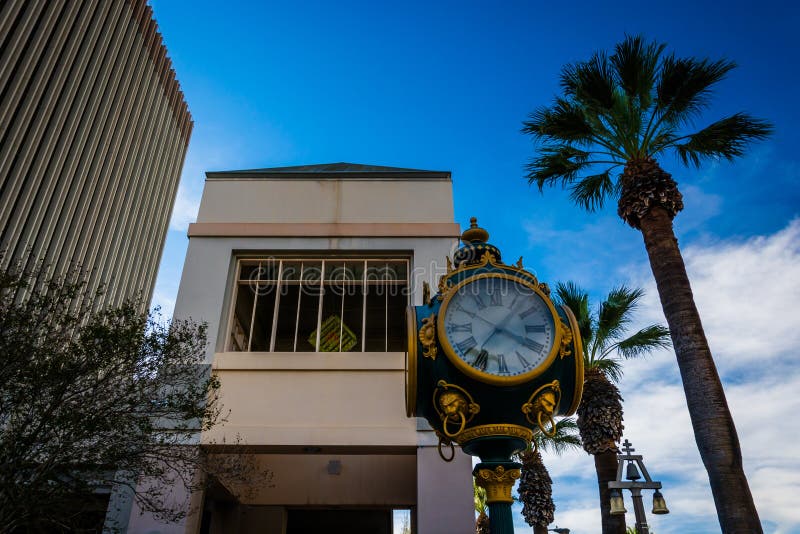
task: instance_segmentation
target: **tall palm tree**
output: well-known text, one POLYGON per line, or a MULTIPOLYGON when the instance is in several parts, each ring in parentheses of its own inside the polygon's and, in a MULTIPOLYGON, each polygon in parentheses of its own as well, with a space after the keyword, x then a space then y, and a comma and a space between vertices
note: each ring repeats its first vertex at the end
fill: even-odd
POLYGON ((632 227, 641 231, 675 349, 696 441, 709 478, 719 519, 723 532, 762 532, 759 519, 743 469, 738 438, 716 367, 706 339, 671 221, 684 206, 675 181, 661 167, 656 159, 673 151, 684 165, 698 167, 704 161, 740 157, 751 142, 766 138, 773 129, 769 123, 740 112, 717 121, 697 131, 691 131, 692 122, 708 104, 712 88, 735 66, 731 61, 676 57, 664 53, 665 46, 639 37, 626 37, 611 54, 597 52, 587 61, 564 66, 561 75, 562 94, 552 105, 534 111, 522 128, 540 144, 539 153, 528 165, 528 180, 539 187, 561 185, 570 189, 575 203, 591 212, 602 207, 607 199, 618 199, 618 215, 632 227))
POLYGON ((600 500, 603 534, 625 534, 625 516, 610 515, 610 491, 607 483, 616 479, 618 443, 622 436, 623 418, 622 398, 616 385, 622 374, 622 360, 643 356, 656 349, 670 347, 669 332, 664 326, 655 324, 647 326, 628 336, 628 330, 635 310, 643 294, 642 289, 632 289, 622 286, 612 289, 593 314, 590 309, 588 293, 573 283, 558 283, 556 290, 557 300, 570 308, 576 318, 583 343, 584 373, 584 387, 582 399, 577 410, 578 416, 577 424, 584 450, 594 456, 600 500))
POLYGON ((580 447, 581 441, 577 434, 577 425, 573 418, 564 418, 556 424, 554 436, 549 437, 541 433, 535 434, 532 446, 518 455, 519 459, 523 466, 518 491, 519 499, 523 504, 522 512, 526 522, 533 528, 534 534, 547 534, 549 525, 554 520, 555 505, 552 498, 552 481, 541 455, 540 450, 560 454, 570 448, 580 447))

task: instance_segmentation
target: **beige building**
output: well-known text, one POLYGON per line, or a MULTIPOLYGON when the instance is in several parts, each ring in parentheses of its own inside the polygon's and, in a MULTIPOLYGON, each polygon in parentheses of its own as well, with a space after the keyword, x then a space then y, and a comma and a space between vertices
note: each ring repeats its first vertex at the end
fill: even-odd
POLYGON ((435 436, 422 420, 406 418, 404 406, 405 307, 422 302, 422 282, 434 283, 445 269, 444 260, 457 243, 460 230, 454 220, 450 173, 343 164, 208 173, 197 222, 189 227, 189 245, 174 315, 209 322, 210 343, 207 359, 222 381, 221 399, 230 415, 226 424, 202 436, 203 442, 222 451, 247 454, 254 467, 244 489, 218 486, 192 498, 194 507, 186 523, 162 526, 135 511, 130 515, 129 533, 242 533, 298 534, 325 532, 391 534, 393 518, 407 516, 416 533, 445 534, 474 532, 471 459, 459 451, 451 464, 440 460, 435 436))
POLYGON ((0 3, 0 253, 0 267, 16 264, 29 268, 40 261, 58 275, 80 264, 90 275, 90 288, 106 286, 105 304, 116 304, 141 292, 146 307, 152 293, 191 129, 191 118, 146 0, 5 0, 0 3))

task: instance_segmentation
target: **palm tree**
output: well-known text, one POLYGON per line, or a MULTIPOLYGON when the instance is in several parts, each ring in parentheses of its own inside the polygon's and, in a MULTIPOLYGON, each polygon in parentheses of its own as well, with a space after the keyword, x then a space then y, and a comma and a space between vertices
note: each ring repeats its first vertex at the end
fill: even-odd
POLYGON ((487 513, 488 509, 487 496, 485 488, 478 486, 473 477, 474 504, 475 510, 479 517, 476 520, 476 534, 490 534, 489 528, 490 524, 489 518, 487 513))
POLYGON ((740 157, 751 142, 766 138, 773 129, 769 123, 740 112, 693 132, 687 130, 707 105, 712 88, 736 65, 729 61, 678 57, 664 54, 665 46, 639 37, 625 37, 610 56, 603 52, 596 53, 587 61, 564 66, 560 78, 563 94, 552 105, 534 111, 522 129, 540 143, 539 154, 528 165, 528 180, 539 187, 560 185, 570 189, 573 202, 590 211, 601 209, 607 199, 618 199, 618 215, 632 227, 641 231, 675 349, 696 441, 709 478, 720 523, 724 532, 761 532, 761 525, 743 469, 738 439, 721 383, 701 323, 671 221, 684 205, 675 180, 658 165, 657 158, 672 150, 685 165, 698 167, 704 161, 740 157))
POLYGON ((556 424, 555 434, 550 438, 541 433, 535 434, 533 442, 529 448, 518 455, 519 459, 523 466, 518 491, 519 499, 523 504, 522 512, 526 522, 533 528, 534 534, 547 534, 549 524, 554 520, 555 505, 552 498, 552 482, 547 469, 543 462, 540 450, 552 452, 559 454, 572 447, 579 447, 581 443, 577 433, 577 425, 572 418, 564 418, 556 424))
POLYGON ((626 335, 634 312, 644 292, 640 289, 632 289, 622 286, 612 289, 593 315, 590 310, 588 293, 573 283, 558 283, 556 290, 557 300, 570 308, 576 318, 583 343, 584 373, 584 386, 582 399, 577 410, 578 416, 577 424, 584 450, 594 456, 601 507, 602 530, 603 534, 625 534, 625 516, 610 515, 610 491, 607 483, 616 479, 618 443, 622 436, 623 418, 622 398, 616 385, 622 375, 622 360, 639 357, 659 348, 669 347, 669 331, 662 325, 649 325, 630 335, 626 335))

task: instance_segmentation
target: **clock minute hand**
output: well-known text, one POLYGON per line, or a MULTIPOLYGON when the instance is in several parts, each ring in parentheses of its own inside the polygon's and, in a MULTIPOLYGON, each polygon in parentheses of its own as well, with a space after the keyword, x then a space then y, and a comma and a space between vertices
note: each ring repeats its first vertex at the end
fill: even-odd
POLYGON ((503 328, 498 329, 498 331, 503 334, 512 339, 519 344, 524 346, 538 353, 544 348, 544 345, 536 341, 526 337, 517 335, 503 328))
POLYGON ((496 331, 503 334, 517 342, 517 343, 525 345, 525 338, 521 336, 515 334, 509 331, 504 328, 496 328, 496 331))

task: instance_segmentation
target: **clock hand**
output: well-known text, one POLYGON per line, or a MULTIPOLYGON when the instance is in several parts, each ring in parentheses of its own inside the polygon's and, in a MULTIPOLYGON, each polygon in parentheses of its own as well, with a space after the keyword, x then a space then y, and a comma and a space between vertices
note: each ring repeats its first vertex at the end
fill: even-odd
POLYGON ((538 353, 546 346, 543 344, 529 338, 522 336, 517 335, 505 329, 499 329, 499 332, 509 337, 519 344, 524 346, 538 353))

